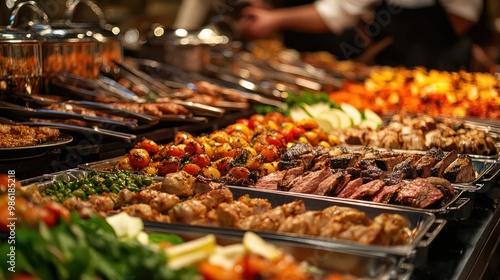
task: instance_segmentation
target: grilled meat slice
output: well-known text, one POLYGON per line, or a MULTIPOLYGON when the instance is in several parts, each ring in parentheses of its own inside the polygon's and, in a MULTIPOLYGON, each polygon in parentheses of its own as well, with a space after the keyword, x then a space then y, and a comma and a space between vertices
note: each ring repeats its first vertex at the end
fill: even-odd
POLYGON ((330 167, 333 169, 345 169, 349 167, 355 167, 361 159, 362 158, 362 154, 358 153, 351 153, 347 154, 343 154, 338 156, 336 156, 330 159, 330 167))
POLYGON ((361 174, 361 169, 359 168, 353 167, 349 167, 345 169, 334 169, 335 172, 344 172, 350 175, 350 178, 353 179, 360 178, 361 174))
POLYGON ((402 184, 407 184, 407 182, 403 181, 400 182, 400 183, 392 185, 385 185, 372 199, 373 202, 385 203, 386 204, 390 203, 394 200, 395 196, 401 187, 402 184))
POLYGON ((431 170, 436 164, 439 160, 438 161, 439 156, 443 154, 442 149, 432 148, 430 150, 426 152, 426 154, 422 156, 416 165, 417 176, 423 178, 425 178, 431 176, 431 170))
POLYGON ((305 212, 306 210, 303 201, 299 200, 293 202, 276 207, 267 212, 257 215, 253 215, 246 218, 242 219, 237 222, 237 227, 241 229, 248 230, 259 230, 276 231, 285 220, 290 216, 294 216, 305 212))
POLYGON ((304 167, 302 166, 297 166, 299 167, 294 167, 290 169, 284 170, 284 175, 282 179, 278 184, 278 190, 289 191, 292 186, 292 182, 297 178, 303 175, 304 173, 304 167))
POLYGON ((278 190, 278 186, 282 181, 284 177, 287 172, 287 170, 282 170, 284 171, 277 171, 259 178, 254 186, 254 188, 263 189, 274 190, 278 190))
POLYGON ((402 184, 399 190, 395 199, 395 202, 400 204, 417 208, 429 208, 436 205, 441 202, 444 197, 443 193, 428 181, 422 178, 417 178, 407 184, 402 184))
POLYGON ((404 178, 404 176, 403 172, 399 171, 393 171, 395 172, 386 173, 382 179, 387 186, 399 184, 404 178))
POLYGON ((457 159, 458 154, 456 150, 454 150, 445 154, 441 157, 438 159, 440 160, 431 170, 431 176, 436 177, 442 177, 442 175, 444 171, 451 163, 457 159))
POLYGON ((392 170, 396 172, 401 172, 404 176, 405 179, 412 179, 417 177, 417 172, 416 167, 417 163, 420 158, 420 156, 416 154, 410 154, 405 157, 402 161, 395 166, 392 170))
MULTIPOLYGON (((308 172, 292 181, 291 184, 292 188, 288 191, 293 192, 312 194, 316 193, 320 184, 326 181, 331 182, 327 179, 333 175, 332 171, 328 168, 326 168, 321 170, 312 172, 308 172)), ((326 192, 327 186, 322 186, 326 192)))
POLYGON ((443 201, 445 203, 449 201, 454 198, 455 194, 455 190, 449 181, 445 179, 436 177, 429 177, 425 179, 429 182, 442 192, 444 196, 443 201))
POLYGON ((448 166, 443 173, 443 177, 452 183, 467 183, 471 182, 475 179, 476 175, 471 158, 469 156, 461 154, 462 155, 458 155, 457 159, 448 166))
POLYGON ((354 180, 352 180, 349 182, 347 184, 340 192, 337 196, 337 197, 342 198, 347 198, 349 197, 356 192, 356 191, 362 184, 362 178, 358 178, 354 180))
POLYGON ((379 168, 375 166, 367 166, 366 169, 362 169, 360 175, 363 180, 363 183, 366 183, 375 180, 381 179, 383 178, 385 173, 379 168))
POLYGON ((289 169, 295 167, 302 166, 305 170, 309 170, 316 155, 314 151, 309 144, 305 143, 300 143, 293 146, 284 153, 282 161, 278 162, 278 167, 280 170, 289 169))
POLYGON ((368 200, 372 200, 373 196, 382 189, 385 184, 384 181, 380 180, 375 180, 370 182, 369 182, 360 186, 356 190, 353 194, 348 197, 351 199, 368 200))
POLYGON ((376 158, 374 161, 377 167, 384 171, 392 171, 395 166, 403 161, 404 157, 401 153, 397 155, 390 157, 388 157, 376 158))
POLYGON ((349 181, 350 175, 342 173, 343 172, 333 172, 328 168, 325 169, 331 171, 331 176, 328 176, 324 181, 320 182, 314 194, 325 196, 334 196, 342 190, 342 189, 345 185, 349 181))

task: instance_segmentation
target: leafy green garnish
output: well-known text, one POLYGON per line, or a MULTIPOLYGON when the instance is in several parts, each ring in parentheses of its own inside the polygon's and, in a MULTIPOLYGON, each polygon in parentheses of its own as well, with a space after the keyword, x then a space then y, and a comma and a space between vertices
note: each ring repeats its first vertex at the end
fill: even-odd
POLYGON ((304 104, 311 105, 319 103, 324 103, 328 104, 332 108, 339 108, 339 106, 329 98, 328 94, 323 92, 318 92, 302 91, 299 93, 289 92, 286 101, 285 99, 286 108, 284 109, 268 105, 255 105, 254 108, 257 114, 265 115, 271 112, 277 112, 282 114, 289 117, 290 113, 289 110, 295 106, 302 107, 304 104))
POLYGON ((184 242, 182 238, 177 235, 173 234, 163 234, 151 233, 147 236, 149 236, 149 241, 152 243, 157 243, 166 242, 171 244, 174 245, 182 244, 184 242))

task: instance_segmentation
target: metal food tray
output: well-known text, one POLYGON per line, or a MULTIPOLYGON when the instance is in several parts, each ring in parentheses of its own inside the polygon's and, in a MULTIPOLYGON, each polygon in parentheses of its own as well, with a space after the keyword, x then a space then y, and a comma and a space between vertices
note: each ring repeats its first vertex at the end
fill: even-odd
MULTIPOLYGON (((317 197, 308 197, 290 193, 266 192, 249 188, 228 186, 236 200, 241 196, 248 195, 253 198, 261 198, 268 199, 272 206, 274 207, 298 200, 302 200, 307 210, 321 210, 333 206, 339 206, 355 208, 366 213, 368 217, 373 218, 378 215, 384 213, 400 214, 409 221, 411 230, 417 230, 416 236, 409 244, 392 246, 372 245, 367 245, 341 240, 285 233, 267 232, 258 232, 270 240, 291 242, 298 245, 304 245, 321 247, 327 250, 342 250, 350 252, 362 252, 369 254, 376 252, 383 254, 408 258, 413 258, 418 255, 419 260, 426 259, 427 255, 419 254, 418 249, 427 247, 437 235, 445 225, 446 221, 441 219, 436 219, 435 214, 405 209, 397 208, 386 205, 377 205, 354 201, 340 200, 334 200, 317 197)), ((55 180, 66 180, 71 181, 85 176, 91 171, 78 169, 68 170, 44 175, 20 181, 21 184, 27 189, 34 187, 42 190, 52 185, 55 180)), ((209 228, 212 231, 220 229, 223 232, 237 236, 242 237, 245 231, 231 228, 221 228, 198 226, 189 226, 192 230, 209 228)), ((155 222, 149 222, 159 227, 170 227, 175 224, 170 224, 155 222)), ((189 225, 183 224, 176 225, 185 228, 189 225)), ((161 181, 163 177, 155 177, 155 180, 161 181)))
MULTIPOLYGON (((361 252, 349 252, 341 250, 328 250, 322 247, 313 246, 306 244, 300 245, 282 240, 268 240, 264 234, 259 234, 271 243, 275 245, 283 252, 290 255, 299 263, 305 261, 327 273, 338 273, 350 275, 364 279, 405 280, 409 278, 413 270, 414 266, 403 259, 391 256, 372 254, 365 254, 361 252)), ((145 231, 152 233, 162 233, 175 234, 181 237, 184 241, 188 241, 205 236, 209 234, 214 234, 217 239, 217 244, 224 246, 242 242, 241 234, 230 229, 193 227, 188 225, 180 225, 176 224, 166 225, 154 222, 144 221, 145 231)))
MULTIPOLYGON (((452 184, 457 194, 447 203, 440 208, 432 209, 423 209, 406 206, 402 206, 391 204, 386 204, 371 202, 367 202, 363 201, 363 203, 370 203, 375 205, 392 206, 402 209, 407 210, 432 213, 441 218, 460 220, 466 219, 470 216, 472 208, 472 202, 471 195, 467 196, 466 193, 475 188, 479 188, 479 186, 459 185, 452 184)), ((113 172, 115 164, 123 157, 117 157, 115 158, 79 165, 78 168, 85 170, 91 170, 105 172, 113 172)), ((353 200, 327 196, 322 196, 310 194, 297 193, 284 191, 272 191, 252 188, 252 190, 266 192, 277 192, 279 193, 296 195, 322 199, 331 199, 343 201, 361 201, 359 200, 353 200)), ((496 183, 491 177, 488 182, 496 183)), ((478 160, 477 164, 479 165, 483 162, 478 160)), ((234 188, 238 188, 236 185, 234 188)))
MULTIPOLYGON (((476 179, 470 182, 464 183, 453 183, 454 187, 457 188, 472 192, 487 192, 494 184, 495 178, 500 174, 497 169, 496 166, 500 164, 500 155, 488 156, 482 156, 478 155, 466 154, 472 159, 473 167, 476 171, 476 179)), ((369 146, 367 147, 382 151, 391 151, 399 153, 412 153, 416 154, 423 155, 428 151, 394 149, 373 147, 369 146)), ((353 150, 366 147, 368 146, 352 145, 341 145, 349 150, 353 150)))

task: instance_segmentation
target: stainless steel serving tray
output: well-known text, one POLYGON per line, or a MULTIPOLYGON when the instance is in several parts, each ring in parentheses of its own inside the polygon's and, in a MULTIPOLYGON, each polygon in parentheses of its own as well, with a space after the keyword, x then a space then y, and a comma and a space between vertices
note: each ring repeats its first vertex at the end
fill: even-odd
MULTIPOLYGON (((338 206, 355 208, 365 212, 368 217, 372 218, 383 213, 400 214, 410 222, 410 230, 417 230, 414 239, 408 244, 391 246, 369 245, 334 239, 285 233, 267 232, 257 232, 270 240, 288 242, 299 245, 315 246, 327 250, 342 250, 346 252, 359 252, 367 254, 375 253, 390 256, 397 256, 412 259, 418 257, 419 262, 428 257, 418 252, 422 248, 426 248, 443 228, 447 221, 437 218, 433 213, 429 213, 392 207, 388 205, 378 205, 355 201, 341 200, 334 200, 317 197, 311 197, 290 193, 266 192, 249 188, 228 186, 236 200, 241 196, 248 195, 253 198, 263 198, 269 200, 273 207, 302 199, 307 210, 321 210, 331 206, 338 206)), ((68 170, 44 175, 20 181, 24 188, 28 189, 34 187, 42 190, 52 185, 55 180, 63 180, 72 181, 86 176, 90 171, 77 169, 68 170)), ((189 226, 190 230, 195 231, 211 229, 211 231, 218 230, 237 237, 242 237, 245 231, 231 228, 221 228, 198 226, 189 226)), ((177 225, 157 222, 147 222, 151 225, 155 225, 158 228, 167 228, 177 225)), ((184 224, 177 224, 178 227, 187 229, 188 225, 184 224)), ((163 177, 155 177, 155 180, 161 181, 163 177)))
MULTIPOLYGON (((267 239, 265 234, 259 234, 269 242, 275 245, 285 253, 289 254, 299 263, 304 261, 328 273, 337 273, 346 274, 365 279, 387 279, 402 280, 409 279, 414 267, 413 265, 397 257, 373 254, 366 254, 359 252, 348 252, 341 250, 329 250, 321 247, 304 244, 300 245, 282 240, 267 239)), ((241 242, 240 232, 236 233, 229 229, 219 229, 196 227, 174 224, 166 226, 155 222, 144 221, 145 231, 153 233, 164 233, 175 234, 181 237, 183 240, 188 241, 205 236, 209 234, 214 234, 217 238, 217 244, 224 246, 241 242)))
MULTIPOLYGON (((480 187, 479 186, 457 185, 453 184, 456 194, 451 200, 440 208, 430 209, 423 209, 406 206, 402 206, 391 204, 386 204, 362 201, 364 203, 394 207, 406 210, 430 213, 435 214, 438 218, 442 218, 458 220, 462 220, 466 219, 470 216, 473 204, 471 197, 465 194, 471 189, 480 187)), ((86 170, 91 170, 105 172, 111 172, 115 171, 114 166, 122 157, 118 157, 109 159, 80 165, 77 167, 86 170)), ((280 191, 273 191, 251 188, 252 190, 266 192, 275 192, 285 194, 289 194, 309 197, 317 199, 324 199, 346 201, 360 201, 360 200, 343 199, 341 198, 308 194, 280 191)), ((482 162, 478 162, 479 165, 482 162)), ((238 188, 236 185, 234 188, 238 188)))

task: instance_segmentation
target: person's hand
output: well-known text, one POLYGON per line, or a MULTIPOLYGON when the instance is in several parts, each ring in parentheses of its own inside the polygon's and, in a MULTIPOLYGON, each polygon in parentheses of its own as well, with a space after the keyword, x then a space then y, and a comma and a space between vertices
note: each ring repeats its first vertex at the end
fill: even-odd
POLYGON ((274 11, 255 6, 249 6, 242 10, 241 17, 238 23, 240 32, 246 39, 250 40, 254 39, 267 38, 271 36, 280 30, 279 21, 276 16, 274 11))

